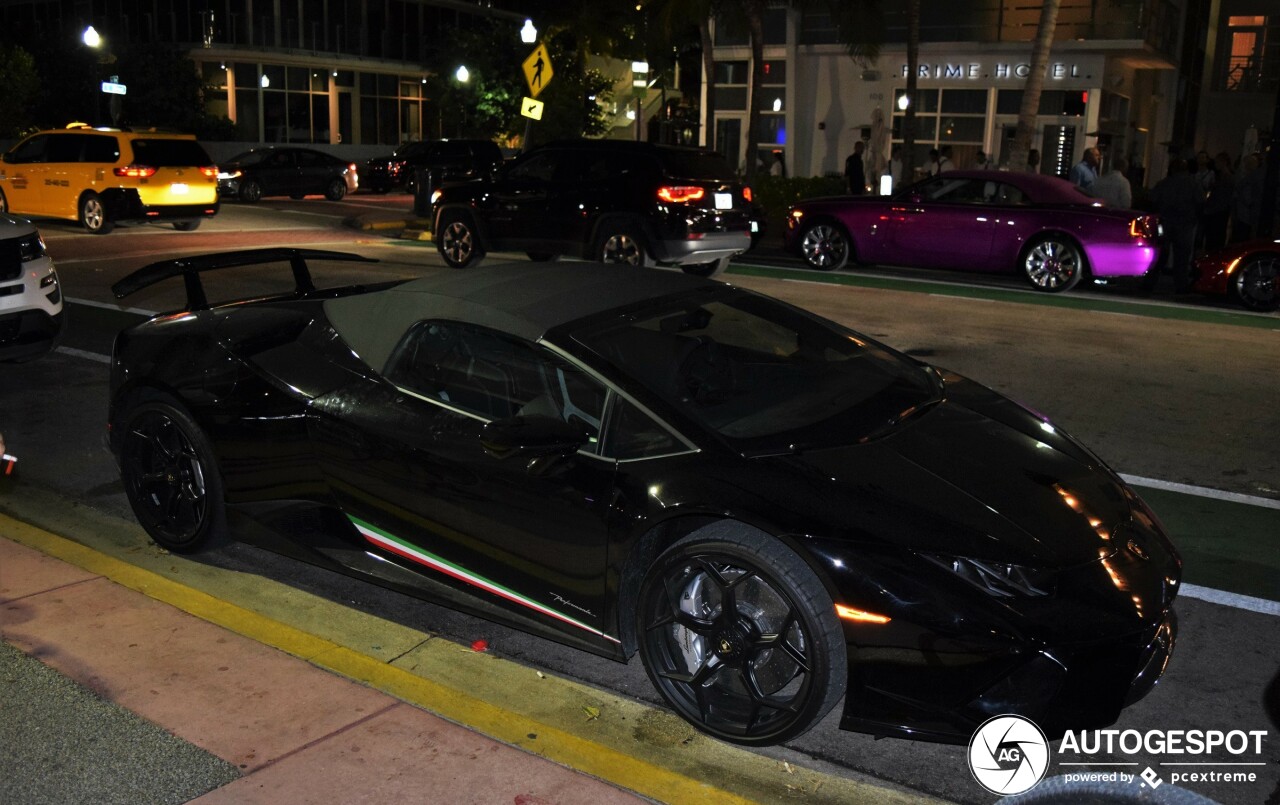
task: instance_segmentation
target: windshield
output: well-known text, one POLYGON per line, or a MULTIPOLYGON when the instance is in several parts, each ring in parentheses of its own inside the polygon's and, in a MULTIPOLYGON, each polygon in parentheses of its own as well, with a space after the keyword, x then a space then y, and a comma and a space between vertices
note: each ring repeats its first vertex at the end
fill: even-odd
POLYGON ((941 386, 933 371, 876 343, 772 299, 734 289, 727 289, 713 301, 674 302, 574 334, 575 338, 673 406, 730 441, 745 452, 777 451, 855 442, 885 433, 902 419, 938 400, 941 386))

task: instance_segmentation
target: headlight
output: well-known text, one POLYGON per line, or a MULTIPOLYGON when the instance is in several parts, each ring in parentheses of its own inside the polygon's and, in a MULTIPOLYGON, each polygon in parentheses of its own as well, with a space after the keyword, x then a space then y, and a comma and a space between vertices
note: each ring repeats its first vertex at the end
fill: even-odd
POLYGON ((226 172, 220 172, 216 175, 219 180, 227 180, 240 178, 242 176, 242 172, 237 170, 238 171, 226 172))
POLYGON ((1018 565, 992 562, 964 557, 953 557, 922 554, 924 558, 959 577, 970 584, 997 598, 1009 598, 1017 596, 1034 597, 1046 596, 1051 592, 1048 573, 1018 565))

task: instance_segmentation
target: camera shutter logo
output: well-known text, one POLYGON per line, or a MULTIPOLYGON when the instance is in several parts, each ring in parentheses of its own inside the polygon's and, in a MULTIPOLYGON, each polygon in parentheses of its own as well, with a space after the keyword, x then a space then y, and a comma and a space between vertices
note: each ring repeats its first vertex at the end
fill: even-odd
POLYGON ((987 720, 974 733, 968 747, 968 763, 975 780, 987 791, 1001 796, 1016 794, 1029 790, 1042 780, 1049 766, 1050 748, 1044 734, 1034 722, 1016 715, 1000 715, 987 720))

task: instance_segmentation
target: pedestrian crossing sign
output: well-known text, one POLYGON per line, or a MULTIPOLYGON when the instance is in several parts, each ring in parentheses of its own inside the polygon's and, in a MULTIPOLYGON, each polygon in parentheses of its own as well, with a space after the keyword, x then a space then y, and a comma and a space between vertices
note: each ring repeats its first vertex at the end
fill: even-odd
POLYGON ((544 45, 540 43, 534 51, 524 60, 522 67, 532 97, 536 98, 551 80, 553 76, 553 70, 549 54, 544 45))

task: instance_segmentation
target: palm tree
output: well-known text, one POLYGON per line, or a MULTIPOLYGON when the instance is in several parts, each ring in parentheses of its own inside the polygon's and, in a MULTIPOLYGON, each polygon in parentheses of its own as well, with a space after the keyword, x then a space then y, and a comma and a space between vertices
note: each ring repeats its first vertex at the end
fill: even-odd
POLYGON ((1009 168, 1018 169, 1027 164, 1027 155, 1031 148, 1048 59, 1054 35, 1060 0, 1045 0, 1042 8, 1032 55, 1030 70, 1024 89, 1015 135, 1008 160, 1009 168))
POLYGON ((720 4, 719 0, 649 0, 645 7, 652 11, 667 39, 677 38, 680 30, 697 29, 701 52, 705 101, 702 106, 702 118, 705 122, 700 128, 700 145, 714 148, 715 93, 716 83, 711 22, 720 4))

